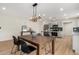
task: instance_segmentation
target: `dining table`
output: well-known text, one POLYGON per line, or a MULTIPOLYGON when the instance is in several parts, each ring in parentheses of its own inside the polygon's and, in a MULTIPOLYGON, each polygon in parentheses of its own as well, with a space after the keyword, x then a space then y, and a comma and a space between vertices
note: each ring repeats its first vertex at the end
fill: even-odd
POLYGON ((18 39, 23 40, 37 47, 37 51, 36 54, 39 55, 40 55, 40 49, 44 47, 45 47, 48 42, 51 42, 51 48, 52 46, 51 51, 52 49, 51 54, 54 55, 54 41, 55 37, 46 36, 38 35, 34 37, 31 35, 24 35, 22 36, 18 36, 18 39))

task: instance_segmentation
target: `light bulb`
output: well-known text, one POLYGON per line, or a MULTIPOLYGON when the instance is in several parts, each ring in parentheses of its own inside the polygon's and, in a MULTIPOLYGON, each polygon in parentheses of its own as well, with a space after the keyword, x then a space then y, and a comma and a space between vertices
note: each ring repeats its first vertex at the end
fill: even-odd
POLYGON ((2 10, 6 10, 6 7, 2 7, 2 10))
POLYGON ((60 11, 64 11, 64 9, 62 8, 60 8, 60 11))

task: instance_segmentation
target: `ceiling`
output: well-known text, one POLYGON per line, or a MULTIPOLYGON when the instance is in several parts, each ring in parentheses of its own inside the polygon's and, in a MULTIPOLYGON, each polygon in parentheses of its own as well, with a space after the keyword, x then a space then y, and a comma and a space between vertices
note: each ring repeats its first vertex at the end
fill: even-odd
MULTIPOLYGON (((79 4, 77 3, 38 3, 37 11, 39 12, 36 12, 42 16, 45 15, 43 16, 50 17, 55 17, 64 16, 65 13, 65 16, 74 15, 76 15, 78 13, 79 16, 79 4), (65 11, 60 11, 60 8, 63 8, 64 10, 65 11)), ((0 3, 0 15, 4 15, 13 16, 26 17, 31 17, 32 15, 33 6, 32 8, 33 3, 0 3), (2 7, 6 7, 6 10, 2 10, 2 7)))

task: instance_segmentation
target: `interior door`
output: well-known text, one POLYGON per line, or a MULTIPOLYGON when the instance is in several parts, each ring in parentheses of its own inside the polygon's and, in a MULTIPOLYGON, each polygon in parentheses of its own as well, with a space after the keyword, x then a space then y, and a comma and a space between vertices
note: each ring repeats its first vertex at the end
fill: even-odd
POLYGON ((65 36, 71 36, 72 34, 73 29, 73 25, 72 22, 68 22, 70 23, 64 23, 63 29, 64 35, 65 36))

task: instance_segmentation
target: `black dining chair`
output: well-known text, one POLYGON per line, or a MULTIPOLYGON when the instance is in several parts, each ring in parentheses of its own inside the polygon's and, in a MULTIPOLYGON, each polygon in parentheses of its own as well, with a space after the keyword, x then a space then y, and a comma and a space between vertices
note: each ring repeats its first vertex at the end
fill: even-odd
POLYGON ((12 55, 13 50, 15 47, 16 45, 16 49, 14 53, 17 53, 15 52, 19 51, 20 41, 18 40, 19 39, 14 36, 12 36, 13 38, 13 46, 11 52, 12 55))
POLYGON ((21 52, 20 54, 22 54, 22 53, 25 54, 29 54, 34 51, 36 50, 36 48, 32 46, 27 44, 25 41, 21 40, 20 41, 20 45, 21 49, 20 47, 21 52))

